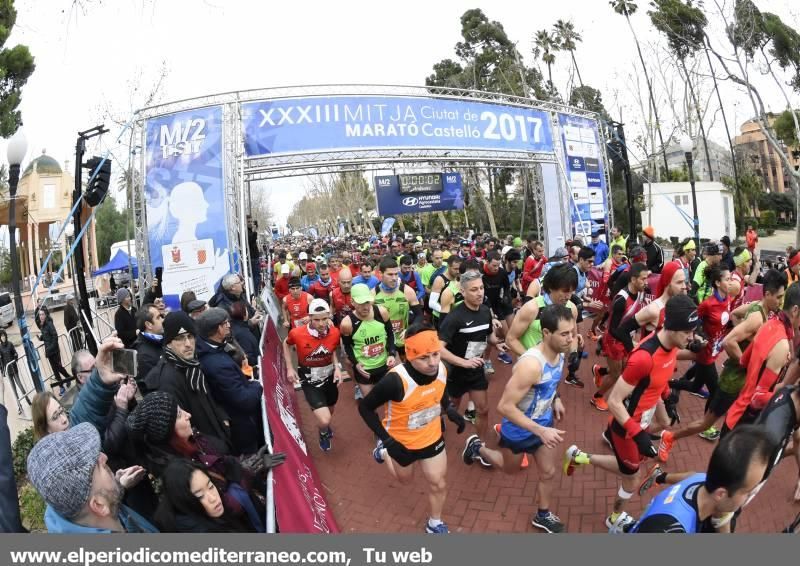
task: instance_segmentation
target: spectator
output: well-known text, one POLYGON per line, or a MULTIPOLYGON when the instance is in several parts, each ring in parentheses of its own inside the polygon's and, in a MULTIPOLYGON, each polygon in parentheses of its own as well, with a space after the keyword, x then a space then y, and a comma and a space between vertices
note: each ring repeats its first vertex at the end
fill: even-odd
MULTIPOLYGON (((627 247, 627 236, 623 236, 620 229, 615 226, 610 229, 610 236, 609 247, 613 247, 615 245, 619 245, 624 251, 627 247)), ((596 264, 603 263, 601 262, 596 262, 596 264)))
POLYGON ((151 285, 145 293, 143 299, 143 303, 156 304, 157 301, 163 297, 161 282, 163 271, 163 267, 159 267, 155 269, 155 274, 152 280, 151 285))
POLYGON ((122 341, 125 348, 131 348, 136 340, 136 310, 132 303, 132 297, 131 293, 128 289, 123 287, 117 290, 116 296, 119 306, 114 317, 114 326, 118 336, 122 341))
POLYGON ((207 303, 204 301, 196 299, 190 302, 189 302, 186 309, 191 319, 196 319, 203 312, 208 309, 207 303))
POLYGON ((601 264, 609 257, 609 247, 605 242, 600 239, 600 233, 597 231, 593 231, 591 235, 591 243, 587 247, 591 248, 595 253, 595 264, 601 264))
POLYGON ((209 392, 206 376, 195 356, 196 334, 195 322, 185 312, 170 312, 164 320, 164 342, 163 355, 144 379, 148 391, 159 391, 171 393, 180 405, 193 415, 195 425, 200 432, 217 438, 226 445, 226 451, 231 449, 231 438, 228 414, 216 401, 209 392))
POLYGON ((10 431, 8 425, 8 414, 5 397, 5 385, 4 380, 0 379, 0 533, 14 533, 25 532, 20 519, 18 495, 13 466, 14 459, 12 453, 10 431))
POLYGON ((223 309, 210 308, 197 319, 198 339, 197 344, 197 356, 203 370, 208 377, 213 396, 227 412, 230 418, 232 440, 235 452, 248 454, 256 452, 264 442, 261 409, 262 386, 255 381, 248 380, 242 371, 241 366, 229 355, 231 331, 229 316, 223 309))
POLYGON ((731 239, 726 235, 719 239, 722 249, 722 257, 720 263, 723 267, 732 273, 735 269, 734 255, 731 249, 731 239))
POLYGON ((217 532, 255 532, 251 524, 233 515, 230 510, 225 508, 224 499, 204 465, 182 458, 171 460, 162 474, 163 495, 156 514, 156 522, 162 532, 198 533, 217 532))
POLYGON ((81 328, 81 316, 75 297, 70 297, 67 301, 64 309, 63 316, 64 325, 68 332, 72 344, 73 352, 84 348, 83 337, 81 331, 75 329, 81 328))
POLYGON ((752 224, 747 225, 746 238, 746 245, 752 256, 753 255, 758 244, 758 235, 752 224))
POLYGON ((122 503, 124 489, 128 489, 143 479, 145 475, 144 469, 139 466, 113 473, 107 463, 108 458, 101 450, 100 436, 96 428, 87 423, 82 423, 67 430, 48 435, 37 443, 28 456, 27 465, 28 478, 46 502, 45 523, 49 532, 82 534, 124 532, 136 533, 159 532, 146 519, 122 503))
POLYGON ((2 364, 2 375, 8 378, 11 383, 17 403, 18 410, 18 414, 22 415, 23 411, 20 401, 23 396, 28 405, 31 406, 31 401, 26 393, 21 381, 17 365, 18 355, 16 348, 8 339, 7 334, 4 330, 0 330, 0 364, 2 364))
POLYGON ((138 387, 143 396, 149 392, 145 383, 145 378, 161 357, 163 338, 163 325, 164 315, 153 303, 145 303, 136 315, 137 329, 139 333, 133 345, 133 349, 137 351, 137 374, 135 378, 138 387))
POLYGON ((63 396, 65 391, 64 384, 71 382, 71 377, 63 367, 61 361, 58 334, 52 319, 47 309, 43 307, 38 310, 37 317, 38 326, 41 330, 40 339, 45 344, 45 355, 50 363, 55 381, 54 384, 60 384, 60 395, 63 396), (59 379, 61 375, 65 379, 59 379))
POLYGON ((249 317, 247 310, 241 302, 232 304, 231 313, 231 329, 233 337, 245 354, 249 365, 254 367, 258 364, 259 348, 258 340, 250 328, 247 322, 249 317))
POLYGON ((644 248, 647 254, 647 259, 646 263, 648 270, 652 273, 660 274, 664 264, 664 254, 660 245, 655 242, 655 229, 651 226, 647 226, 642 231, 644 238, 644 248))
POLYGON ((76 350, 72 357, 70 365, 71 373, 76 382, 79 392, 85 384, 95 366, 95 359, 89 350, 86 349, 76 350))
POLYGON ((188 306, 191 302, 197 300, 196 294, 192 291, 185 291, 180 298, 180 305, 181 309, 188 314, 189 313, 188 306))

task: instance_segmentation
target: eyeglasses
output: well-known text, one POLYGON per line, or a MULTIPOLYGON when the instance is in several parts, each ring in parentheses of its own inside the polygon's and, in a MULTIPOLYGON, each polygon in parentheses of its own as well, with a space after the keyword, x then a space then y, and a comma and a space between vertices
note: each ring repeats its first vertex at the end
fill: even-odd
POLYGON ((57 409, 50 418, 50 422, 55 422, 59 420, 62 416, 67 415, 68 417, 68 412, 63 406, 58 409, 57 409))

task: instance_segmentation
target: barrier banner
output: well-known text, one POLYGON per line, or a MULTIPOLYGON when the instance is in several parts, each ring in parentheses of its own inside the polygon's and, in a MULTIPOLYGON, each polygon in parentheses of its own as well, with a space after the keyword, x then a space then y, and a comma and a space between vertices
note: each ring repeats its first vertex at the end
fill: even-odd
MULTIPOLYGON (((600 301, 608 304, 611 298, 601 296, 605 293, 606 287, 603 281, 603 272, 597 268, 592 268, 587 274, 587 280, 588 286, 587 295, 590 299, 600 301)), ((647 286, 645 290, 645 303, 649 303, 656 298, 655 296, 660 278, 660 274, 651 274, 648 278, 647 286)))
POLYGON ((179 298, 184 291, 194 291, 198 299, 207 300, 213 295, 216 284, 230 270, 225 209, 222 157, 223 148, 222 131, 222 107, 215 106, 156 117, 146 122, 145 203, 149 251, 152 268, 163 267, 162 285, 165 303, 172 310, 180 309, 179 298))
POLYGON ((395 96, 354 96, 292 98, 242 103, 246 153, 247 157, 304 152, 371 148, 461 148, 509 151, 553 153, 553 141, 549 113, 530 108, 459 99, 395 96))
POLYGON ((266 329, 262 346, 262 360, 261 375, 268 421, 273 438, 273 451, 286 453, 286 460, 283 464, 272 469, 274 485, 274 501, 279 532, 285 533, 338 533, 339 529, 325 498, 324 491, 301 431, 299 409, 294 388, 286 379, 286 368, 282 348, 282 343, 273 320, 269 318, 266 322, 266 329))

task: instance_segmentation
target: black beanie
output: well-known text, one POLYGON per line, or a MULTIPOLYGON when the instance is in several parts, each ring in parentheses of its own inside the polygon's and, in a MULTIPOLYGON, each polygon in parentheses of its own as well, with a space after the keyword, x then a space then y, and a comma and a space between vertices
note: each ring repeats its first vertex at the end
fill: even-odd
POLYGON ((697 311, 697 307, 692 299, 688 295, 682 294, 671 297, 668 301, 665 307, 665 318, 664 327, 666 330, 679 331, 686 331, 695 329, 700 323, 699 317, 697 311))
POLYGON ((186 313, 182 311, 169 312, 165 318, 163 324, 163 345, 166 346, 181 333, 189 333, 196 337, 196 327, 193 319, 186 313))
POLYGON ((129 416, 127 420, 127 426, 132 435, 153 443, 162 444, 168 441, 173 431, 177 417, 178 403, 176 399, 172 394, 161 391, 157 391, 146 395, 129 416))

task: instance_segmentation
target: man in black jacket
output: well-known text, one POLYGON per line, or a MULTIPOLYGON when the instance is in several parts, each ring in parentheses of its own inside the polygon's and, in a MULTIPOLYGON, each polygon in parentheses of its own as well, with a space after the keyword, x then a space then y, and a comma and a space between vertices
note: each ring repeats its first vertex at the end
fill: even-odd
POLYGON ((115 313, 114 320, 114 326, 118 336, 122 341, 125 348, 131 348, 136 339, 136 310, 132 303, 132 296, 130 291, 126 288, 121 288, 117 290, 116 295, 119 307, 115 313))
POLYGON ((195 323, 184 311, 176 311, 168 314, 163 323, 163 355, 146 377, 144 381, 148 391, 167 391, 176 397, 181 408, 190 413, 194 427, 202 433, 215 437, 227 443, 231 449, 230 422, 228 414, 214 399, 206 382, 206 378, 195 356, 195 340, 196 330, 195 323))
POLYGON ((647 254, 647 259, 646 263, 648 270, 652 273, 660 274, 664 264, 664 255, 663 250, 660 245, 655 242, 655 229, 651 226, 647 226, 642 231, 644 238, 644 248, 647 254))
POLYGON ((145 396, 148 392, 144 379, 161 358, 163 338, 163 322, 164 316, 158 308, 152 303, 143 304, 136 316, 137 327, 139 334, 132 347, 137 351, 137 374, 135 378, 140 392, 145 396))

